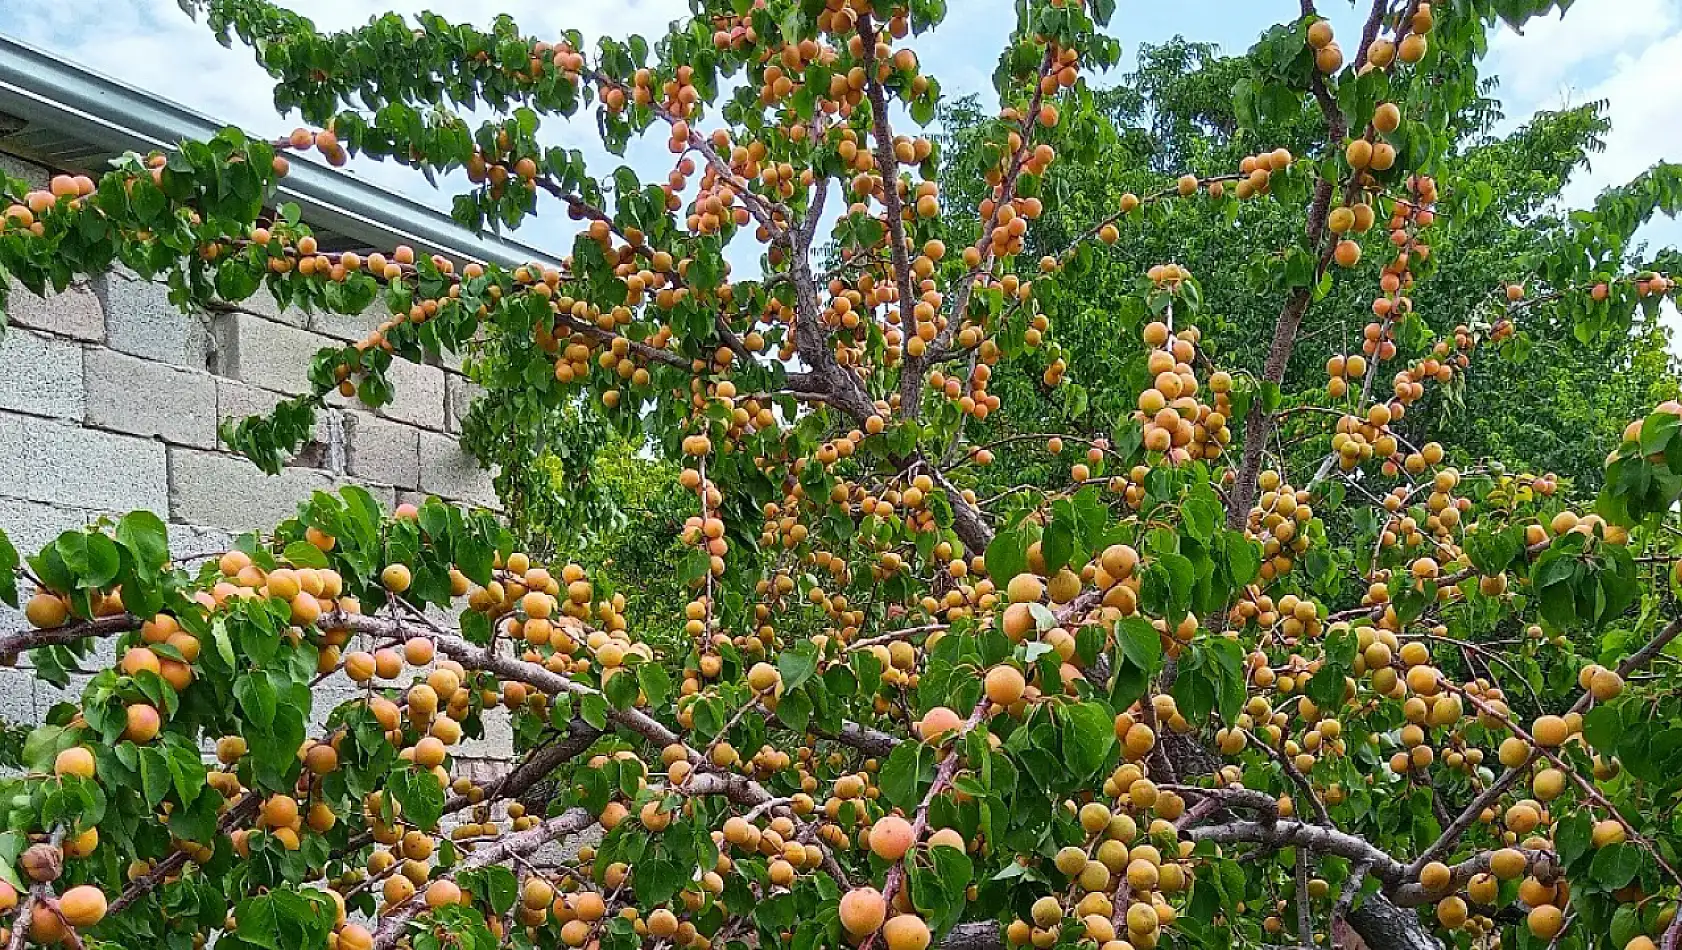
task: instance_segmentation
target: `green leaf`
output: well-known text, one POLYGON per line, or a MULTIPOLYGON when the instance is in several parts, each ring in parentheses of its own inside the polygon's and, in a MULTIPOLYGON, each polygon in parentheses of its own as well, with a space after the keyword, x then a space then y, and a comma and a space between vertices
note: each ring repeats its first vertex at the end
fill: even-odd
POLYGON ((651 662, 639 664, 636 669, 637 681, 650 707, 660 707, 664 705, 671 687, 671 680, 669 675, 660 663, 651 662))
POLYGON ((622 710, 630 708, 637 700, 640 688, 636 677, 621 668, 619 672, 607 679, 604 684, 603 691, 608 701, 615 709, 622 710))
POLYGON ((1135 616, 1122 619, 1116 624, 1116 637, 1122 653, 1130 662, 1148 675, 1154 675, 1159 668, 1162 656, 1161 637, 1150 622, 1141 617, 1135 616))
POLYGON ((1106 763, 1116 739, 1115 735, 1114 716, 1101 704, 1094 702, 1081 702, 1062 707, 1065 724, 1063 747, 1064 756, 1072 772, 1080 776, 1088 775, 1106 763))
POLYGON ((394 798, 401 807, 401 815, 404 820, 422 829, 434 829, 442 814, 445 799, 443 789, 434 775, 429 771, 404 763, 392 771, 388 785, 394 798))
POLYGON ((776 665, 781 676, 784 691, 791 691, 803 685, 817 669, 819 660, 817 645, 809 639, 797 642, 793 647, 783 650, 777 657, 776 665))
POLYGON ((1590 876, 1598 886, 1607 891, 1615 890, 1627 886, 1640 871, 1643 861, 1641 850, 1634 843, 1623 842, 1608 845, 1597 850, 1590 868, 1590 876))
POLYGON ((20 607, 16 580, 16 572, 20 563, 18 553, 2 529, 0 532, 0 601, 14 608, 20 607))
POLYGON ((149 807, 156 808, 169 793, 173 784, 167 754, 164 749, 156 745, 147 745, 139 748, 139 760, 142 790, 149 807))
POLYGON ((1196 539, 1207 542, 1213 537, 1221 522, 1223 515, 1223 510, 1218 500, 1206 486, 1202 486, 1203 490, 1190 495, 1182 502, 1181 511, 1183 522, 1188 532, 1196 539))
POLYGON ((515 876, 509 868, 501 865, 490 865, 484 869, 485 896, 493 911, 499 915, 506 915, 518 898, 519 886, 515 876))
POLYGON ((108 536, 98 532, 70 531, 60 535, 53 547, 64 564, 75 575, 77 587, 95 589, 104 587, 116 578, 121 568, 121 556, 115 543, 108 536))
POLYGON ((288 543, 283 552, 283 558, 295 567, 306 568, 325 569, 331 565, 324 552, 312 544, 302 541, 288 543))
POLYGON ((935 766, 932 758, 923 744, 914 742, 901 742, 894 749, 882 769, 880 787, 888 804, 910 809, 915 807, 921 800, 923 788, 933 780, 935 766))
POLYGON ((579 715, 589 724, 598 730, 605 727, 607 720, 608 704, 606 698, 598 694, 584 694, 579 703, 579 715))

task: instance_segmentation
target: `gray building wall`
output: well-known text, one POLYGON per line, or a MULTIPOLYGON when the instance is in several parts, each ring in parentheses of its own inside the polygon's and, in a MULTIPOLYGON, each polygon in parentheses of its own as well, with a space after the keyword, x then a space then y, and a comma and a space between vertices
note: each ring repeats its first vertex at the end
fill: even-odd
MULTIPOLYGON (((382 319, 375 311, 361 317, 279 310, 265 291, 236 308, 188 314, 169 304, 165 287, 116 271, 42 299, 13 284, 6 307, 11 323, 0 337, 0 526, 25 558, 63 531, 131 510, 150 509, 169 523, 172 547, 179 558, 222 550, 243 531, 266 528, 290 516, 312 492, 354 483, 368 487, 386 507, 432 495, 467 505, 497 506, 490 473, 457 446, 458 425, 474 395, 473 387, 454 367, 395 363, 396 403, 372 412, 333 396, 311 443, 278 476, 268 476, 219 442, 218 421, 260 413, 307 387, 306 370, 317 349, 359 338, 382 319)), ((22 668, 0 670, 0 720, 15 724, 35 721, 64 696, 22 668)), ((0 154, 0 170, 44 187, 47 171, 0 154)), ((315 704, 319 716, 350 694, 349 683, 323 682, 315 704)), ((494 758, 509 747, 503 734, 470 750, 494 758)), ((17 629, 21 615, 0 605, 0 630, 17 629)))

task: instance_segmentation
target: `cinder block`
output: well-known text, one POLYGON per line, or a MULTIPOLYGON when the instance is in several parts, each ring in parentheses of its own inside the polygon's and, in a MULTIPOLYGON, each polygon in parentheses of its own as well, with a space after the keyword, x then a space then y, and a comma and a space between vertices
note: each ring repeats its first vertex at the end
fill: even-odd
MULTIPOLYGON (((267 529, 297 514, 297 506, 317 490, 333 492, 346 482, 318 470, 306 468, 285 468, 276 476, 267 476, 242 457, 177 447, 169 447, 169 509, 171 521, 234 532, 267 529)), ((379 504, 388 510, 394 506, 394 490, 383 486, 365 486, 379 504)))
POLYGON ((71 508, 13 498, 0 499, 0 530, 4 530, 21 557, 28 558, 38 553, 43 547, 65 531, 83 528, 108 512, 71 508))
POLYGON ((169 497, 164 445, 150 440, 0 412, 0 495, 51 503, 62 507, 111 511, 146 509, 161 513, 167 509, 169 497))
POLYGON ((456 501, 492 508, 500 508, 491 472, 481 467, 474 457, 462 450, 454 438, 429 432, 421 432, 420 439, 421 488, 426 492, 456 501))
POLYGON ((455 751, 459 755, 493 761, 511 759, 514 754, 512 723, 498 710, 481 717, 485 733, 483 737, 475 739, 464 738, 455 751))
POLYGON ((168 527, 171 556, 178 561, 202 558, 223 553, 233 545, 236 535, 227 529, 175 523, 170 523, 168 527))
POLYGON ((34 725, 39 723, 34 702, 34 673, 28 669, 0 668, 0 723, 11 725, 34 725))
MULTIPOLYGON (((214 377, 217 391, 217 416, 220 421, 236 424, 247 417, 267 414, 286 396, 220 376, 214 377)), ((342 428, 332 424, 338 410, 330 408, 318 414, 317 423, 309 439, 286 464, 325 469, 340 475, 345 470, 342 461, 345 453, 342 445, 336 448, 330 444, 336 432, 342 441, 342 428), (336 468, 332 464, 336 459, 342 463, 336 468)), ((222 441, 218 427, 218 446, 228 448, 222 441)))
POLYGON ((96 343, 104 339, 105 327, 104 311, 96 294, 85 283, 72 283, 60 292, 43 297, 35 295, 13 280, 6 302, 6 311, 12 323, 58 335, 96 343))
POLYGON ((317 490, 332 491, 334 481, 326 474, 308 469, 290 468, 270 477, 243 458, 226 454, 171 447, 168 454, 169 470, 168 511, 172 521, 239 532, 267 528, 296 515, 298 504, 317 490))
POLYGON ((0 334, 0 409, 51 417, 80 420, 86 401, 81 345, 74 341, 40 335, 15 327, 0 334))
POLYGON ((267 415, 286 396, 223 376, 214 376, 216 414, 219 421, 231 421, 236 424, 245 418, 256 415, 267 415))
POLYGON ((333 340, 311 332, 239 311, 220 313, 215 322, 217 344, 213 372, 267 389, 291 395, 303 393, 309 389, 308 369, 317 352, 324 347, 337 345, 333 340))
POLYGON ((365 692, 341 673, 337 673, 315 685, 311 690, 312 696, 309 735, 321 735, 329 717, 336 708, 347 702, 365 697, 365 692))
MULTIPOLYGON (((65 531, 82 529, 105 512, 74 509, 14 498, 0 498, 0 526, 23 560, 33 557, 65 531)), ((23 629, 26 624, 21 612, 0 604, 0 633, 23 629)))
MULTIPOLYGON (((34 681, 34 704, 37 716, 44 719, 54 705, 61 703, 80 703, 87 686, 92 677, 85 674, 71 673, 67 686, 61 689, 38 679, 34 681)), ((82 668, 88 670, 98 670, 101 664, 90 655, 83 663, 82 668)))
POLYGON ((391 316, 383 298, 376 298, 375 302, 359 314, 343 314, 322 310, 310 314, 305 325, 312 331, 345 342, 355 342, 364 338, 382 322, 391 316))
POLYGON ((359 480, 407 488, 417 487, 420 481, 419 430, 403 424, 389 421, 365 413, 349 411, 344 414, 349 474, 359 480))
POLYGON ((47 187, 50 180, 49 172, 43 167, 6 154, 0 154, 0 173, 13 178, 22 178, 31 189, 43 189, 47 187))
POLYGON ((265 287, 260 287, 252 296, 238 302, 226 302, 226 306, 271 320, 299 327, 306 327, 310 316, 301 309, 292 307, 282 309, 272 293, 265 287))
POLYGON ((208 373, 137 358, 101 347, 87 348, 84 365, 88 388, 86 422, 91 426, 145 436, 155 436, 171 443, 212 449, 216 443, 216 378, 208 373))
POLYGON ((210 362, 213 343, 206 316, 199 313, 185 313, 169 301, 167 287, 162 283, 144 280, 124 270, 116 270, 94 277, 92 284, 105 313, 107 343, 113 348, 139 357, 196 369, 206 368, 210 362))
POLYGON ((446 375, 446 430, 452 433, 460 433, 462 421, 466 418, 474 401, 484 393, 482 387, 463 376, 453 373, 446 375))
POLYGON ((435 430, 444 430, 446 420, 446 395, 445 372, 437 367, 415 363, 399 358, 394 359, 388 371, 388 376, 395 390, 394 401, 380 410, 381 414, 395 420, 435 430))

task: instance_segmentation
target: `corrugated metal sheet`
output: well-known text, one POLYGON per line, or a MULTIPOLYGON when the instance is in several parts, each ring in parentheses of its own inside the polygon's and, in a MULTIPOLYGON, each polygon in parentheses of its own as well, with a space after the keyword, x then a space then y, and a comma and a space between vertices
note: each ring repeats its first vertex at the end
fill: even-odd
MULTIPOLYGON (((222 126, 210 118, 0 34, 0 150, 61 170, 98 173, 114 155, 171 148, 181 140, 209 138, 222 126)), ((280 190, 282 200, 297 202, 313 229, 330 231, 336 238, 331 244, 346 247, 386 248, 407 243, 418 251, 509 266, 537 262, 558 266, 559 260, 535 248, 494 234, 475 234, 457 226, 447 215, 407 198, 300 156, 291 156, 292 168, 280 190)))

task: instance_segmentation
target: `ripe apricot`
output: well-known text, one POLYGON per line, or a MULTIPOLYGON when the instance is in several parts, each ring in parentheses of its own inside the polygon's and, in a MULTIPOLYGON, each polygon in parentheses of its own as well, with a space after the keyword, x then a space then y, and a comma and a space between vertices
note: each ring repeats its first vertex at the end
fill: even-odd
POLYGON ((121 737, 137 743, 149 742, 156 737, 161 727, 161 719, 156 708, 144 703, 137 703, 128 706, 125 711, 126 725, 121 737))
POLYGON ((1550 904, 1543 904, 1530 909, 1527 918, 1528 928, 1533 936, 1539 940, 1549 940, 1558 935, 1563 928, 1564 918, 1562 910, 1550 904))
POLYGON ((931 940, 931 934, 925 920, 914 914, 898 914, 886 922, 881 929, 888 950, 926 950, 931 940))
POLYGON ((1026 682, 1023 674, 1012 666, 1000 665, 990 670, 986 676, 984 683, 986 694, 990 701, 1003 706, 1012 705, 1022 697, 1026 687, 1026 682))
POLYGON ((840 921, 847 933, 857 938, 873 933, 883 926, 887 909, 886 902, 882 894, 875 888, 866 886, 854 889, 842 896, 839 907, 840 921))
POLYGON ((1551 715, 1544 715, 1536 719, 1532 728, 1532 735, 1538 744, 1547 748, 1557 747, 1563 744, 1569 736, 1570 730, 1566 720, 1559 716, 1551 715))
POLYGON ((871 828, 869 834, 869 845, 872 852, 884 860, 891 862, 900 860, 915 843, 914 829, 910 822, 900 816, 888 815, 877 821, 871 828))
POLYGON ((54 759, 54 774, 58 776, 74 776, 86 779, 94 777, 95 772, 95 759, 90 750, 81 746, 73 746, 60 751, 54 759))
POLYGON ((73 927, 90 927, 100 922, 107 913, 107 900, 104 894, 99 888, 89 885, 79 885, 64 892, 59 899, 59 910, 68 924, 73 927))
POLYGON ((938 738, 961 728, 964 722, 956 712, 945 706, 936 706, 924 714, 918 725, 919 734, 924 742, 933 742, 938 738))
POLYGON ((1044 597, 1044 584, 1040 577, 1029 573, 1022 573, 1011 578, 1007 586, 1007 596, 1012 603, 1025 603, 1038 602, 1044 597))
POLYGON ((412 582, 411 572, 405 564, 391 564, 381 571, 381 583, 388 590, 400 594, 408 590, 412 582))

